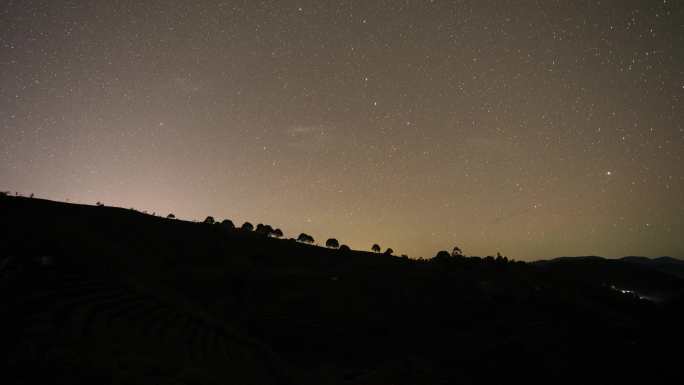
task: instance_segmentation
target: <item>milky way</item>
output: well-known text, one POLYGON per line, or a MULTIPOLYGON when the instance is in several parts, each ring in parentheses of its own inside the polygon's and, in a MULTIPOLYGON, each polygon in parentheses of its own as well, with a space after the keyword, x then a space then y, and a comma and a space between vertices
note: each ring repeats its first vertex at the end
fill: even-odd
POLYGON ((368 250, 374 242, 414 257, 427 257, 458 244, 468 255, 504 254, 520 260, 563 255, 684 255, 684 124, 684 1, 429 1, 8 1, 0 6, 0 189, 52 199, 108 204, 200 221, 207 216, 280 226, 288 237, 307 232, 321 242, 332 235, 353 248, 368 250))

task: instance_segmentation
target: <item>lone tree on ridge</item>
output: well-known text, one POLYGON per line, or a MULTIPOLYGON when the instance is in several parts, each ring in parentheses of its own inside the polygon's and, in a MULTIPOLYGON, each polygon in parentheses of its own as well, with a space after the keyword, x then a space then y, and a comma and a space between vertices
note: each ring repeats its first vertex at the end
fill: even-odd
POLYGON ((334 238, 331 238, 327 240, 325 245, 329 248, 333 248, 335 249, 339 248, 339 244, 338 240, 334 238))

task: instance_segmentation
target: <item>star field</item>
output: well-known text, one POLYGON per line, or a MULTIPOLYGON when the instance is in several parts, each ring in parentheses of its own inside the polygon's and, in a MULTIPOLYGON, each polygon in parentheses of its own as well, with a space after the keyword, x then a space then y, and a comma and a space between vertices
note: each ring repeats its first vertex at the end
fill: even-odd
POLYGON ((523 260, 562 255, 684 255, 684 105, 684 2, 671 1, 434 1, 9 1, 0 6, 0 188, 57 200, 114 205, 198 220, 208 216, 275 225, 292 238, 305 231, 321 242, 332 236, 353 248, 368 249, 374 243, 414 257, 427 257, 458 244, 468 255, 504 254, 523 260))

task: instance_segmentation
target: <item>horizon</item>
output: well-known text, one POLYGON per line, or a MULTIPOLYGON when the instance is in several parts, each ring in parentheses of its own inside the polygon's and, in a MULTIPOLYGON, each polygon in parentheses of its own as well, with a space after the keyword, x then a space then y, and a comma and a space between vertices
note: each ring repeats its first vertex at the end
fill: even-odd
POLYGON ((0 17, 0 80, 0 183, 21 192, 53 200, 117 206, 201 220, 207 216, 273 224, 288 234, 310 233, 318 240, 333 237, 355 249, 366 250, 374 243, 418 259, 458 246, 468 255, 503 255, 527 261, 563 255, 642 256, 684 256, 684 108, 684 31, 681 27, 684 2, 616 1, 559 2, 437 1, 425 2, 327 1, 269 2, 119 2, 66 4, 33 0, 6 4, 0 17))
MULTIPOLYGON (((11 191, 0 189, 0 193, 6 193, 9 198, 20 198, 42 200, 57 203, 96 207, 99 202, 105 207, 128 210, 132 210, 140 214, 151 216, 163 219, 169 219, 166 215, 174 214, 173 220, 194 223, 201 223, 205 220, 201 218, 186 218, 179 216, 172 212, 165 214, 138 208, 131 207, 113 206, 99 201, 95 203, 56 200, 18 192, 9 193, 11 191)), ((568 258, 598 258, 616 260, 627 258, 646 258, 651 260, 662 259, 672 259, 684 261, 684 257, 680 256, 666 255, 656 255, 652 256, 640 255, 626 255, 616 256, 594 255, 558 255, 532 259, 518 258, 514 256, 502 255, 514 261, 533 262, 544 262, 568 258)), ((328 248, 324 244, 326 239, 331 238, 339 239, 332 236, 324 236, 322 237, 314 237, 315 242, 311 245, 322 248, 328 248)), ((238 229, 244 222, 249 222, 255 226, 263 222, 247 220, 243 222, 236 222, 230 218, 213 217, 217 223, 224 219, 231 220, 238 229)), ((424 256, 417 256, 407 255, 412 259, 422 259, 427 260, 433 258, 441 251, 451 252, 450 249, 435 250, 432 255, 424 256)), ((295 239, 298 235, 307 231, 292 233, 282 229, 284 234, 281 239, 295 239)), ((366 248, 358 248, 351 246, 351 250, 360 252, 377 253, 372 251, 370 245, 366 248)), ((465 257, 483 258, 489 256, 493 256, 497 253, 479 255, 473 254, 464 254, 465 257)), ((393 256, 400 256, 404 254, 393 250, 393 256)), ((265 225, 270 225, 276 228, 280 228, 276 225, 268 223, 262 223, 265 225)), ((340 241, 340 245, 349 245, 340 241)), ((380 246, 384 249, 388 248, 380 246)))

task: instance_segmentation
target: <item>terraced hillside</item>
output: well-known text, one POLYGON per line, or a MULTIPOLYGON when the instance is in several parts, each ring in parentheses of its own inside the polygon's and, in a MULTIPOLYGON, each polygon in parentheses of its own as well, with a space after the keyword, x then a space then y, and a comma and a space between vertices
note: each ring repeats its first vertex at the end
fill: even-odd
POLYGON ((278 361, 269 350, 227 328, 219 322, 159 298, 122 282, 55 261, 43 266, 39 261, 11 261, 5 266, 0 282, 0 308, 3 315, 2 330, 3 352, 7 358, 3 372, 3 383, 105 383, 128 384, 174 383, 219 384, 227 377, 246 384, 287 383, 278 361))

